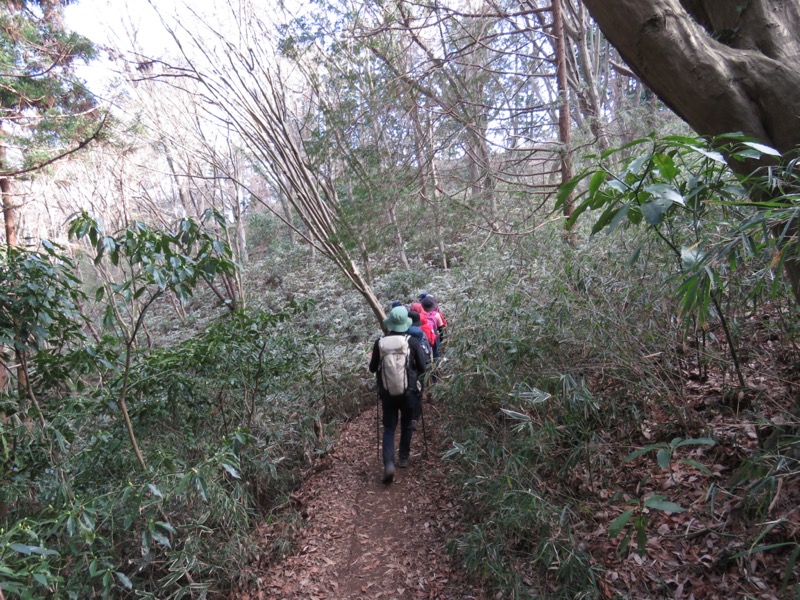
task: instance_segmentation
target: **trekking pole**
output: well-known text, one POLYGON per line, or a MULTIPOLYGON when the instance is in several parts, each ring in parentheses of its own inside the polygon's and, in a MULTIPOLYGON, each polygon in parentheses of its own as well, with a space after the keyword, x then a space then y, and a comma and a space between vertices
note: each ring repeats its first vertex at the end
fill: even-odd
POLYGON ((376 446, 377 454, 379 459, 381 458, 380 441, 380 425, 379 410, 380 398, 378 394, 376 397, 376 446))
POLYGON ((425 427, 424 410, 421 402, 420 407, 420 418, 422 427, 423 437, 425 452, 424 458, 427 459, 428 457, 428 449, 426 432, 425 427))

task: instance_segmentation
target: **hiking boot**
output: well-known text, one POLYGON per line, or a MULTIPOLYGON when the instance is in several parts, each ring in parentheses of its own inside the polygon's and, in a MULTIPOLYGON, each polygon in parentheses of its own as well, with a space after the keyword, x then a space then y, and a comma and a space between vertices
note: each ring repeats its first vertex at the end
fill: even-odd
POLYGON ((397 464, 399 468, 404 468, 408 467, 410 461, 410 457, 400 457, 397 464))
POLYGON ((393 480, 395 472, 395 467, 393 463, 389 463, 385 465, 384 470, 383 483, 391 483, 393 480))
POLYGON ((411 429, 412 431, 416 431, 417 429, 417 420, 415 419, 411 421, 411 429))

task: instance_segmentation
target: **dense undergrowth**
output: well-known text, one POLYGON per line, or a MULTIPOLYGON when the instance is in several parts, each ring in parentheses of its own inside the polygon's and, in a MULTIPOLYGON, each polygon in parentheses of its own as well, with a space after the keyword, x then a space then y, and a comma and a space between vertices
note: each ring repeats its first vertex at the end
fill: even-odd
POLYGON ((494 257, 483 256, 464 277, 474 283, 456 292, 450 311, 452 329, 443 376, 434 393, 450 407, 453 447, 447 455, 459 468, 467 510, 466 531, 453 542, 453 552, 495 597, 666 597, 692 592, 701 597, 760 597, 792 593, 800 545, 794 508, 797 498, 797 309, 790 292, 770 268, 781 257, 762 226, 744 230, 737 223, 764 219, 764 213, 731 213, 704 198, 702 211, 673 215, 653 237, 628 229, 609 236, 599 234, 574 247, 561 243, 555 228, 498 249, 494 257), (676 249, 691 248, 715 257, 699 268, 709 283, 703 303, 687 298, 687 281, 698 280, 692 261, 676 261, 676 249))
MULTIPOLYGON (((728 312, 736 330, 736 342, 747 348, 745 401, 731 372, 729 355, 719 324, 688 333, 674 321, 675 306, 663 291, 674 288, 674 281, 650 267, 631 268, 606 240, 565 253, 545 266, 509 269, 513 276, 480 273, 476 288, 459 299, 450 317, 454 325, 443 376, 434 393, 450 408, 453 449, 447 454, 460 468, 468 524, 467 531, 452 544, 454 552, 488 589, 515 597, 601 597, 612 589, 603 580, 609 551, 623 558, 641 551, 645 558, 662 522, 658 515, 683 512, 691 495, 682 486, 660 481, 682 459, 698 477, 685 485, 703 500, 691 507, 693 515, 737 540, 737 552, 760 551, 765 528, 750 515, 728 514, 720 497, 742 497, 745 504, 764 507, 777 499, 775 484, 783 478, 789 490, 798 466, 794 448, 798 439, 790 426, 777 446, 765 451, 743 435, 723 439, 718 414, 740 424, 756 423, 767 431, 795 422, 793 385, 776 386, 774 382, 796 377, 795 332, 783 329, 787 322, 796 322, 796 308, 790 305, 761 307, 767 318, 753 318, 753 298, 728 312), (734 455, 718 472, 719 454, 734 455), (783 356, 760 344, 771 338, 783 356), (638 463, 628 456, 647 447, 638 463), (522 285, 518 274, 527 272, 522 285)), ((774 531, 770 543, 780 544, 779 581, 787 571, 790 582, 799 541, 788 516, 781 533, 774 531)), ((675 585, 661 590, 619 586, 617 594, 672 597, 675 585)), ((554 242, 555 234, 539 241, 544 247, 554 242)), ((750 288, 730 290, 746 296, 750 288)), ((698 534, 687 530, 686 541, 698 534)), ((754 598, 759 588, 749 586, 754 598)))
MULTIPOLYGON (((184 221, 171 231, 156 231, 138 223, 114 237, 96 229, 91 242, 106 251, 97 260, 110 262, 99 281, 92 271, 83 277, 97 302, 84 297, 81 270, 57 248, 47 245, 44 253, 10 250, 4 257, 3 280, 14 284, 3 290, 2 337, 24 360, 27 383, 17 378, 0 398, 2 456, 0 487, 0 579, 6 598, 74 597, 198 597, 223 593, 257 549, 249 536, 259 521, 288 517, 280 511, 316 456, 328 451, 337 424, 360 410, 363 399, 349 360, 337 361, 323 341, 337 323, 317 316, 309 297, 270 299, 268 292, 249 308, 233 308, 213 296, 196 274, 205 268, 207 278, 224 272, 229 250, 184 221), (189 241, 186 231, 199 235, 189 241)), ((278 540, 273 551, 278 555, 290 550, 289 540, 278 540)))

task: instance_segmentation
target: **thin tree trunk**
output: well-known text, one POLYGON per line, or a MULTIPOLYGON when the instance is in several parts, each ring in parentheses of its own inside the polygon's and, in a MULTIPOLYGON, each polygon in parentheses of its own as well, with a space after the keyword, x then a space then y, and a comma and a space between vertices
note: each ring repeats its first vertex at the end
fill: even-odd
MULTIPOLYGON (((0 177, 0 195, 2 195, 3 214, 5 227, 6 243, 9 248, 16 248, 18 243, 17 236, 17 230, 15 209, 11 192, 11 180, 7 177, 0 177)), ((27 377, 25 366, 24 353, 15 347, 14 351, 17 364, 17 387, 20 398, 26 397, 28 388, 27 377)), ((4 143, 0 143, 0 170, 5 170, 8 168, 7 161, 7 148, 4 143)), ((7 371, 4 365, 1 370, 7 371)), ((18 319, 15 315, 14 320, 18 319)))
MULTIPOLYGON (((10 247, 17 247, 17 233, 15 209, 11 193, 11 180, 7 177, 0 177, 0 193, 2 197, 3 215, 5 228, 6 244, 10 247)), ((4 144, 0 144, 0 170, 7 170, 7 148, 4 144)))
MULTIPOLYGON (((567 69, 563 17, 561 9, 561 0, 553 0, 552 4, 554 36, 556 40, 557 85, 559 96, 559 116, 558 120, 559 140, 561 144, 561 183, 563 184, 571 180, 573 176, 573 169, 571 155, 571 141, 569 91, 567 80, 567 69)), ((572 215, 574 208, 572 195, 563 204, 563 215, 568 218, 572 215)), ((570 243, 575 243, 574 234, 570 231, 572 227, 567 225, 567 238, 570 243)))
POLYGON ((399 260, 402 267, 407 270, 410 269, 410 264, 406 255, 402 233, 396 215, 396 198, 389 198, 387 201, 386 212, 394 233, 394 238, 399 260))
POLYGON ((425 131, 420 119, 417 98, 410 93, 411 103, 410 112, 415 139, 415 149, 417 157, 420 184, 419 189, 420 206, 425 210, 432 210, 434 215, 434 222, 435 232, 443 269, 448 269, 448 265, 441 225, 441 217, 438 204, 437 189, 438 184, 435 163, 435 153, 430 143, 432 137, 431 124, 427 124, 425 131))
POLYGON ((432 196, 432 202, 434 213, 434 225, 440 254, 442 262, 442 268, 446 270, 449 268, 449 265, 444 243, 444 237, 442 229, 442 217, 440 207, 438 172, 434 160, 431 159, 430 167, 431 171, 431 176, 433 185, 431 186, 432 196))
POLYGON ((373 284, 373 278, 370 260, 368 250, 363 240, 359 235, 358 240, 358 245, 361 256, 362 262, 364 266, 365 273, 365 277, 367 284, 371 287, 373 284))
MULTIPOLYGON (((402 268, 407 270, 411 267, 405 251, 405 244, 402 231, 396 215, 397 196, 390 190, 388 194, 381 188, 385 188, 385 185, 379 187, 380 191, 385 193, 385 211, 391 226, 399 260, 402 268)), ((372 120, 372 126, 373 134, 379 147, 386 147, 385 138, 377 120, 372 120)), ((384 168, 384 160, 379 152, 378 161, 378 167, 380 171, 384 168)), ((348 179, 348 193, 352 201, 352 184, 348 179)), ((370 184, 368 189, 373 190, 376 186, 370 184)), ((370 78, 370 88, 372 84, 370 78)))
POLYGON ((494 178, 491 168, 491 159, 485 132, 479 130, 473 126, 469 126, 467 133, 467 139, 470 181, 472 188, 472 196, 482 205, 486 205, 489 212, 488 219, 491 231, 498 231, 498 211, 497 200, 494 188, 494 178))
POLYGON ((244 189, 234 182, 236 202, 236 240, 239 259, 241 263, 248 263, 247 237, 247 233, 245 225, 243 210, 244 202, 244 189))
MULTIPOLYGON (((284 192, 283 190, 278 190, 278 195, 286 222, 288 223, 292 223, 291 203, 289 201, 287 197, 288 192, 284 192)), ((295 231, 293 227, 287 227, 288 241, 293 246, 296 242, 295 231)))
POLYGON ((609 146, 607 135, 601 119, 601 110, 599 97, 597 92, 596 73, 597 53, 595 51, 594 60, 590 57, 587 42, 587 29, 589 25, 582 2, 578 1, 578 13, 575 17, 577 21, 575 28, 567 27, 562 10, 562 27, 572 35, 574 32, 574 38, 578 49, 577 56, 577 61, 580 65, 580 73, 577 80, 583 83, 581 93, 585 99, 585 109, 589 123, 590 130, 596 138, 601 150, 607 150, 609 146))

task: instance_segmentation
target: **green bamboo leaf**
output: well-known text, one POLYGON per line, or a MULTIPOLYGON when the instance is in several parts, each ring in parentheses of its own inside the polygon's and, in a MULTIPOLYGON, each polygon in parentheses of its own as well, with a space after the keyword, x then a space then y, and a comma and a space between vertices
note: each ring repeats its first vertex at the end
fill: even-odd
POLYGON ((632 160, 624 172, 632 174, 637 175, 642 171, 645 164, 649 162, 652 158, 652 153, 647 153, 639 156, 632 160))
POLYGON ((208 501, 208 494, 206 485, 202 477, 198 475, 194 475, 192 479, 195 486, 204 501, 208 501))
POLYGON ((587 209, 591 207, 592 203, 591 198, 586 198, 575 208, 569 218, 568 218, 566 223, 567 227, 570 227, 576 223, 578 219, 587 209))
POLYGON ((590 180, 588 188, 589 192, 589 197, 593 198, 599 189, 601 185, 605 182, 606 178, 606 173, 603 171, 596 171, 592 176, 590 180))
POLYGON ((32 553, 31 546, 19 543, 12 543, 9 547, 13 550, 17 552, 22 554, 29 555, 32 553))
POLYGON ((692 150, 712 160, 713 161, 723 165, 727 164, 723 155, 718 152, 713 151, 709 151, 696 146, 689 146, 692 150))
POLYGON ((766 154, 772 156, 780 157, 781 153, 777 150, 769 146, 755 142, 745 141, 743 145, 747 146, 763 154, 766 154))
POLYGON ((168 548, 172 548, 169 540, 164 534, 160 533, 153 528, 150 530, 150 534, 153 540, 168 548))
POLYGON ((608 229, 608 233, 611 233, 617 229, 628 217, 629 212, 631 208, 631 204, 624 204, 619 210, 609 224, 608 229))
POLYGON ((619 210, 619 206, 617 204, 613 204, 607 207, 593 227, 591 231, 593 235, 603 230, 613 218, 619 210))
POLYGON ((762 545, 747 549, 731 556, 731 559, 735 559, 749 556, 775 549, 796 545, 796 542, 781 542, 777 543, 762 545))
POLYGON ((630 453, 624 460, 626 462, 630 462, 640 457, 645 454, 654 450, 659 449, 664 447, 663 442, 658 444, 652 444, 642 448, 630 453))
POLYGON ((617 148, 613 148, 603 151, 600 156, 602 158, 606 158, 614 154, 625 150, 632 147, 646 143, 652 142, 652 139, 648 137, 644 138, 640 138, 627 143, 622 146, 617 148))
POLYGON ((685 247, 681 249, 681 260, 684 269, 688 271, 694 271, 702 264, 706 257, 705 253, 698 247, 694 246, 695 247, 685 247))
POLYGON ((707 467, 701 463, 693 459, 682 459, 678 462, 680 462, 693 467, 710 476, 714 476, 714 473, 707 467))
POLYGON ((633 533, 633 529, 631 527, 621 541, 617 549, 616 554, 618 558, 623 556, 627 554, 629 547, 631 538, 633 533))
POLYGON ((653 226, 661 224, 672 205, 672 201, 665 198, 656 198, 647 202, 640 207, 643 216, 647 224, 653 226))
POLYGON ((674 446, 675 448, 688 445, 703 445, 712 446, 716 445, 716 441, 711 438, 691 438, 689 439, 684 439, 677 442, 674 446))
POLYGON ((800 554, 800 545, 797 545, 788 558, 782 583, 781 592, 783 593, 788 585, 790 579, 797 559, 800 554))
POLYGON ((669 469, 671 460, 671 452, 668 448, 663 448, 658 451, 657 456, 657 461, 662 470, 666 470, 669 469))
POLYGON ((129 590, 133 589, 133 584, 127 576, 120 572, 115 572, 115 575, 122 586, 129 590))
POLYGON ((569 181, 559 186, 556 196, 556 209, 561 208, 569 198, 572 193, 577 186, 588 174, 584 173, 575 177, 569 181))
POLYGON ((687 511, 679 505, 673 502, 664 500, 659 497, 655 496, 645 500, 644 505, 649 508, 663 511, 669 513, 682 513, 687 511))
POLYGON ((654 197, 659 198, 685 207, 685 199, 675 187, 668 184, 658 183, 647 185, 644 189, 654 197))
POLYGON ((636 527, 637 543, 637 551, 640 556, 645 556, 646 550, 647 537, 645 523, 643 522, 639 522, 636 527))
POLYGON ((608 533, 609 537, 613 538, 620 534, 634 513, 634 509, 628 509, 622 513, 611 522, 608 529, 608 533))
POLYGON ((529 416, 518 412, 507 409, 501 409, 501 411, 507 416, 513 419, 521 421, 525 421, 527 422, 531 420, 529 416))
POLYGON ((653 156, 653 161, 661 175, 667 180, 671 180, 677 176, 680 172, 678 168, 676 168, 673 157, 668 154, 658 153, 653 156))
POLYGON ((144 554, 148 554, 151 550, 150 537, 149 533, 146 530, 142 532, 141 540, 142 538, 141 546, 144 554))
POLYGON ((225 470, 227 472, 234 478, 236 479, 240 479, 240 476, 238 472, 235 467, 227 463, 222 462, 221 465, 225 470))
POLYGON ((636 248, 626 263, 627 267, 631 267, 638 262, 639 257, 644 246, 646 242, 641 242, 636 248))
POLYGON ((155 524, 165 530, 173 534, 177 533, 177 530, 170 524, 166 522, 162 521, 156 521, 155 524))

